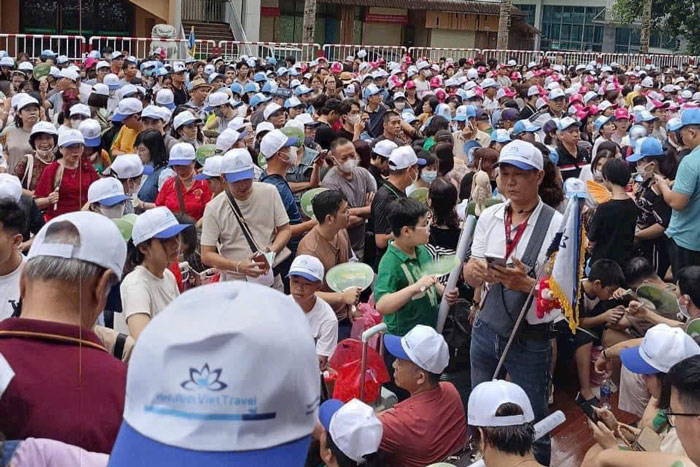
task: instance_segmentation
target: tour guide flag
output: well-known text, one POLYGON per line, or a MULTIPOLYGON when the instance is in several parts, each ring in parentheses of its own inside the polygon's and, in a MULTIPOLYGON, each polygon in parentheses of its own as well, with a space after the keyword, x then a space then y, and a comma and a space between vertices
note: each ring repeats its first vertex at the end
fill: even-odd
POLYGON ((191 29, 188 40, 189 55, 194 58, 196 49, 195 46, 195 37, 194 26, 192 26, 191 29))
POLYGON ((554 252, 552 257, 551 274, 549 281, 549 286, 552 293, 559 302, 572 331, 574 334, 579 323, 579 301, 581 294, 581 280, 583 276, 586 237, 581 220, 581 204, 583 200, 573 195, 569 200, 560 229, 554 240, 551 248, 554 252))

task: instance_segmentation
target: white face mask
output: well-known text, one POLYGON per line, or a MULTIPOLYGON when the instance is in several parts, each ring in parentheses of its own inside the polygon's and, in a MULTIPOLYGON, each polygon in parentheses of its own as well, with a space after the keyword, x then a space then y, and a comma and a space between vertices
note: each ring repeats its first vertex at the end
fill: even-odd
POLYGON ((432 72, 429 70, 423 70, 422 73, 423 77, 428 78, 432 76, 432 72))
POLYGON ((406 102, 395 102, 395 108, 398 110, 403 110, 405 107, 406 102))
POLYGON ((119 203, 113 206, 109 206, 99 205, 99 210, 102 215, 110 219, 117 219, 123 217, 125 208, 125 203, 119 203))
POLYGON ((681 303, 681 299, 677 297, 677 302, 680 314, 681 315, 687 320, 690 320, 691 318, 688 308, 686 305, 681 303))
POLYGON ((347 122, 352 125, 354 125, 359 121, 361 117, 360 114, 348 114, 347 117, 347 122))
POLYGON ((286 157, 284 161, 287 164, 293 167, 298 167, 299 163, 297 156, 297 148, 294 146, 290 146, 289 150, 289 154, 286 157))
POLYGON ((349 159, 342 164, 339 164, 336 159, 336 162, 339 170, 345 173, 350 173, 354 170, 353 169, 357 167, 358 163, 357 159, 353 158, 349 159))

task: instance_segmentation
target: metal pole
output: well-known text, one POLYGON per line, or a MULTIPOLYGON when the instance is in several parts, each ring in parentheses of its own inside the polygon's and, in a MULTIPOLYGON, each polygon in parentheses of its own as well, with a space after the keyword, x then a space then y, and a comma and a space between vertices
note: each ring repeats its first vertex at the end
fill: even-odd
MULTIPOLYGON (((469 215, 463 225, 462 232, 459 239, 456 254, 456 256, 459 260, 459 264, 449 275, 445 290, 450 290, 455 287, 460 276, 467 252, 467 250, 471 243, 476 222, 476 217, 473 215, 469 215)), ((449 305, 443 297, 440 304, 436 328, 438 333, 442 333, 449 309, 449 305)))

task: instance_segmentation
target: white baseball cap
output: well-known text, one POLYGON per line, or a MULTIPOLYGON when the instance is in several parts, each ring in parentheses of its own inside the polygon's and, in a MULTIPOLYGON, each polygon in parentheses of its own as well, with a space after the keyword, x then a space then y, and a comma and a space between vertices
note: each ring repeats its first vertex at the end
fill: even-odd
POLYGON ((246 120, 242 117, 236 117, 233 119, 228 123, 227 128, 232 129, 238 131, 242 128, 247 127, 245 126, 250 125, 250 122, 244 121, 246 120))
POLYGON ((111 66, 108 61, 102 60, 100 62, 99 60, 96 66, 96 70, 103 68, 111 68, 111 66))
POLYGON ((400 146, 392 150, 389 156, 389 165, 392 170, 400 170, 408 168, 420 163, 425 163, 425 159, 418 159, 412 147, 405 145, 407 146, 400 146))
POLYGON ((80 115, 89 118, 91 117, 91 113, 90 109, 87 105, 80 103, 74 105, 70 108, 69 117, 69 118, 74 116, 75 115, 80 115))
POLYGON ((132 243, 136 246, 152 238, 163 239, 168 239, 177 235, 192 224, 180 224, 170 210, 164 206, 160 206, 146 211, 137 217, 132 230, 132 243))
POLYGON ((390 140, 386 139, 378 142, 373 146, 372 151, 373 152, 385 158, 389 158, 391 154, 394 149, 398 148, 398 145, 390 140))
POLYGON ((181 126, 186 125, 193 123, 198 123, 202 121, 194 115, 188 110, 184 110, 176 115, 173 122, 173 128, 176 130, 180 128, 181 126))
POLYGON ((95 181, 89 186, 88 193, 88 203, 98 203, 107 206, 112 206, 125 201, 130 198, 125 195, 122 183, 118 179, 111 177, 105 177, 95 181))
POLYGON ((491 87, 498 87, 498 83, 493 79, 491 78, 487 78, 482 81, 480 88, 485 89, 491 87))
POLYGON ((527 93, 527 97, 538 96, 540 95, 540 91, 538 87, 533 85, 529 87, 527 93))
POLYGON ((194 180, 206 180, 212 178, 217 178, 221 175, 221 171, 223 156, 215 155, 216 156, 211 156, 205 159, 203 168, 202 172, 194 176, 194 180))
POLYGON ((111 55, 111 59, 113 60, 121 58, 123 58, 124 55, 119 51, 113 51, 111 55))
POLYGON ((229 183, 250 179, 254 179, 254 164, 251 156, 247 149, 243 148, 236 148, 228 151, 223 157, 222 161, 221 172, 229 183))
POLYGON ((263 115, 265 120, 268 120, 272 114, 284 108, 278 104, 274 102, 273 102, 269 104, 268 104, 263 111, 263 115))
POLYGON ((89 118, 82 121, 79 126, 79 130, 83 136, 84 140, 84 144, 89 147, 96 147, 101 145, 101 127, 98 121, 94 119, 89 118))
POLYGON ((129 97, 124 99, 120 100, 116 111, 111 120, 119 122, 123 121, 132 115, 138 114, 142 112, 143 108, 142 102, 136 98, 129 97))
POLYGON ((291 128, 289 127, 295 128, 299 130, 303 133, 305 129, 305 128, 304 124, 299 120, 295 119, 290 119, 285 123, 284 128, 291 128))
POLYGON ((123 180, 133 178, 142 175, 144 170, 143 164, 139 156, 135 154, 124 154, 116 157, 115 159, 109 167, 102 172, 106 175, 112 175, 117 177, 118 179, 123 180))
POLYGON ((0 173, 0 200, 10 200, 16 203, 20 201, 23 189, 20 180, 16 176, 5 173, 0 173))
POLYGON ((404 337, 386 334, 384 338, 384 343, 387 351, 399 359, 408 360, 412 362, 425 371, 435 374, 441 374, 447 366, 449 362, 449 352, 448 347, 442 335, 436 332, 433 327, 422 325, 416 325, 404 337))
POLYGON ((496 142, 501 144, 510 142, 511 138, 510 134, 508 130, 502 129, 497 129, 492 132, 491 137, 492 141, 496 142))
POLYGON ((379 449, 383 433, 383 425, 376 416, 372 407, 357 399, 353 399, 344 404, 339 399, 329 399, 322 404, 319 409, 319 420, 337 447, 349 458, 358 463, 363 463, 366 455, 376 453, 379 449))
POLYGON ((85 144, 84 138, 82 134, 79 130, 73 129, 69 129, 64 131, 59 132, 57 146, 62 147, 69 146, 77 144, 85 144))
POLYGON ((172 66, 172 69, 173 73, 177 73, 184 72, 186 69, 186 67, 184 63, 182 62, 174 62, 172 66))
POLYGON ((172 90, 165 88, 160 90, 156 93, 155 102, 156 105, 165 107, 171 110, 175 108, 174 98, 174 94, 172 90))
POLYGON ((297 255, 291 265, 289 271, 289 276, 299 276, 311 282, 316 282, 323 281, 324 277, 324 266, 318 258, 308 255, 297 255))
POLYGON ((298 142, 297 138, 289 137, 279 130, 272 130, 263 137, 260 144, 260 151, 267 160, 272 157, 283 148, 294 145, 298 142))
POLYGON ((541 152, 531 143, 521 140, 514 140, 503 147, 499 155, 498 165, 507 164, 512 165, 523 170, 543 170, 543 157, 541 152))
POLYGON ((647 331, 640 346, 624 349, 620 354, 620 358, 624 366, 633 373, 643 374, 668 373, 671 367, 685 359, 700 354, 700 346, 682 328, 669 326, 665 324, 657 324, 647 331))
POLYGON ((165 121, 164 116, 161 110, 161 108, 155 105, 148 105, 142 110, 141 115, 142 119, 147 118, 155 120, 160 120, 165 121))
POLYGON ((105 96, 109 96, 109 87, 107 84, 101 83, 97 83, 92 86, 92 90, 91 92, 95 94, 105 96))
POLYGON ((156 465, 234 465, 291 467, 303 465, 309 446, 309 437, 316 423, 320 392, 318 362, 307 319, 301 309, 287 296, 268 287, 239 281, 230 281, 198 287, 179 296, 151 321, 140 336, 132 355, 128 369, 124 420, 110 457, 110 466, 117 467, 149 464, 156 465), (192 310, 198 310, 196 320, 192 310))
POLYGON ((581 123, 577 120, 571 117, 563 117, 565 118, 558 119, 556 123, 557 123, 557 130, 560 131, 564 131, 573 126, 579 127, 581 123))
POLYGON ((117 75, 112 73, 106 74, 103 80, 103 83, 107 85, 110 90, 115 90, 119 88, 120 87, 120 83, 119 79, 117 75))
POLYGON ((322 123, 313 119, 312 115, 311 115, 307 113, 301 113, 295 117, 295 120, 299 121, 305 126, 310 126, 314 127, 319 125, 322 123))
POLYGON ((169 155, 168 166, 179 165, 188 165, 196 160, 196 155, 194 147, 192 144, 184 142, 175 144, 170 150, 169 155))
POLYGON ((560 98, 565 97, 565 93, 561 88, 557 87, 551 90, 550 89, 549 98, 550 100, 554 100, 560 98))
POLYGON ((65 69, 61 70, 59 74, 60 78, 65 78, 75 82, 79 80, 79 74, 72 69, 70 68, 63 68, 65 69))
POLYGON ((498 427, 522 425, 534 421, 534 413, 528 397, 524 390, 514 383, 503 380, 493 380, 480 383, 470 393, 467 410, 467 425, 474 427, 498 427), (522 409, 523 414, 502 416, 497 415, 498 409, 505 403, 515 404, 522 409))
POLYGON ((584 104, 588 104, 589 101, 593 99, 598 98, 598 94, 596 92, 592 91, 587 91, 583 97, 583 100, 584 104))
POLYGON ((588 193, 587 186, 585 182, 579 179, 574 177, 569 177, 564 183, 563 187, 565 193, 567 197, 575 197, 584 199, 588 198, 588 193))
POLYGON ((42 227, 35 237, 28 255, 28 259, 41 256, 58 257, 68 259, 76 259, 94 264, 113 271, 120 280, 126 258, 127 249, 126 244, 115 223, 107 217, 88 211, 78 211, 61 215, 54 218, 42 227), (52 243, 45 243, 46 232, 57 222, 69 222, 77 229, 79 238, 79 245, 52 243))
POLYGON ((216 148, 218 151, 225 152, 229 150, 234 144, 246 136, 247 132, 244 131, 239 133, 238 131, 232 130, 227 128, 219 134, 216 140, 216 148))
POLYGON ((44 121, 38 121, 32 128, 31 135, 40 133, 44 133, 53 135, 57 136, 58 132, 56 128, 52 123, 44 121))
POLYGON ((207 98, 207 105, 211 108, 218 107, 223 105, 229 103, 230 97, 226 93, 221 91, 217 91, 209 94, 207 98))
POLYGON ((34 105, 38 107, 40 106, 38 100, 28 94, 24 93, 19 93, 18 96, 22 96, 17 98, 15 107, 18 112, 30 105, 34 105))
POLYGON ((256 127, 255 131, 255 135, 256 137, 261 133, 266 131, 270 131, 274 130, 274 125, 270 122, 266 121, 264 121, 259 123, 256 127))

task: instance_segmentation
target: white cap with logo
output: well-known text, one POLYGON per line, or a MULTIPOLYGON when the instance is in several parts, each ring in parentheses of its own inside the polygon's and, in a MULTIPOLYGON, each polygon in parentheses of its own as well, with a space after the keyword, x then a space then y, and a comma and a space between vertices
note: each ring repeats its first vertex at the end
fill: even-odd
POLYGON ((511 165, 523 170, 543 170, 544 161, 541 151, 532 144, 522 140, 514 140, 503 147, 499 156, 498 165, 506 164, 511 165))
POLYGON ((467 422, 469 426, 478 427, 499 427, 521 425, 532 422, 534 418, 534 413, 528 397, 524 390, 514 383, 503 380, 494 380, 480 383, 472 391, 469 398, 467 412, 467 422), (516 415, 501 416, 497 415, 499 407, 506 403, 512 403, 522 408, 522 414, 516 415))
POLYGON ((304 464, 317 415, 320 393, 317 355, 306 316, 291 298, 269 287, 238 281, 228 281, 195 288, 179 296, 151 321, 140 336, 132 355, 128 369, 124 420, 110 457, 110 465, 116 467, 148 464, 157 465, 269 465, 284 467, 298 466, 304 464), (198 310, 195 320, 192 311, 198 310))
POLYGON ((251 156, 247 149, 243 148, 236 148, 228 151, 223 157, 222 161, 221 172, 229 183, 232 183, 244 180, 254 179, 254 164, 251 156))
POLYGON ((263 137, 260 144, 260 151, 267 160, 272 157, 280 150, 285 147, 294 145, 298 142, 296 138, 289 137, 279 130, 272 130, 263 137))
POLYGON ((671 367, 683 360, 692 356, 700 354, 700 346, 682 328, 669 326, 662 323, 654 326, 647 331, 640 346, 624 349, 620 354, 620 358, 624 366, 633 373, 641 374, 668 373, 671 367))
POLYGON ((405 146, 400 146, 392 150, 389 156, 389 165, 392 170, 400 170, 408 168, 425 161, 424 159, 418 159, 412 147, 407 145, 405 146))
POLYGON ((339 399, 329 399, 322 404, 319 410, 319 420, 337 447, 348 457, 358 463, 364 462, 366 455, 376 453, 379 449, 383 433, 383 428, 382 424, 375 414, 373 408, 358 399, 353 399, 344 404, 339 399))
POLYGON ((194 147, 189 143, 182 142, 175 144, 170 150, 169 155, 168 166, 179 165, 188 165, 196 160, 196 155, 194 147))
POLYGON ((211 156, 205 159, 203 169, 201 173, 194 176, 194 180, 206 180, 212 178, 218 178, 221 174, 221 169, 223 157, 224 156, 217 155, 211 156))
POLYGON ((372 147, 372 152, 373 152, 385 158, 389 158, 391 154, 394 149, 398 148, 397 144, 390 140, 386 139, 378 142, 372 147))
POLYGON ((296 256, 289 269, 289 275, 302 277, 307 280, 313 282, 323 281, 324 275, 324 269, 323 265, 319 259, 313 256, 307 255, 296 256))

